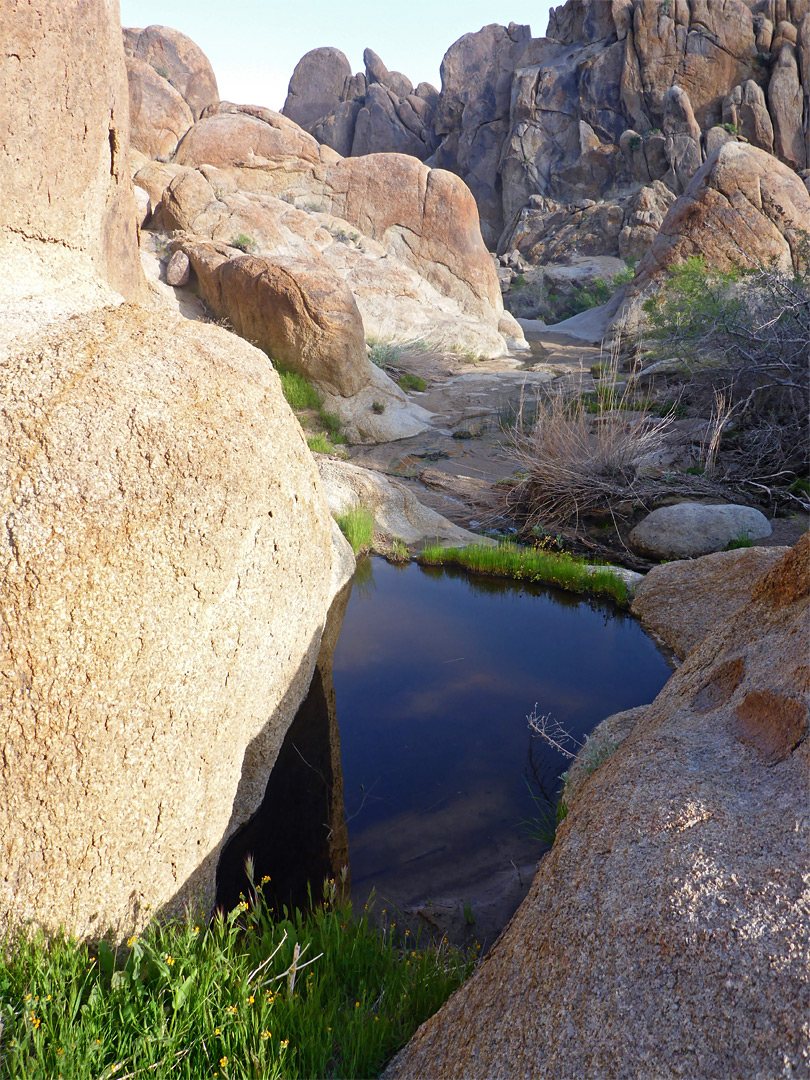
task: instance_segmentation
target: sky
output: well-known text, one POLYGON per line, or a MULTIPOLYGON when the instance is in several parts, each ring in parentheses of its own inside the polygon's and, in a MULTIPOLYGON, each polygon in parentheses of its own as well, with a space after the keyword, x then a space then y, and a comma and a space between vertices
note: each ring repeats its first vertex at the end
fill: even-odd
POLYGON ((221 99, 281 110, 295 64, 309 50, 326 45, 342 49, 355 72, 363 70, 363 49, 372 47, 390 70, 399 70, 414 82, 427 81, 440 88, 439 66, 445 51, 460 37, 490 23, 529 23, 534 37, 545 35, 551 3, 540 0, 467 0, 461 3, 438 0, 413 0, 402 8, 385 0, 350 0, 341 4, 331 0, 306 0, 298 10, 294 0, 281 4, 274 0, 236 0, 216 4, 192 0, 120 0, 122 26, 143 28, 154 23, 173 27, 191 38, 209 58, 215 72, 221 99))

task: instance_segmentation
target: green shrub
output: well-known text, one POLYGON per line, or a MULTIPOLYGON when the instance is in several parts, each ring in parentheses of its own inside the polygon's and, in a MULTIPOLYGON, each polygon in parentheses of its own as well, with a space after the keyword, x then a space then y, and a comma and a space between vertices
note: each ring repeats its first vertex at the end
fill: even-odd
POLYGON ((798 270, 785 272, 774 265, 720 271, 707 268, 700 255, 671 268, 667 281, 643 304, 648 323, 644 341, 647 360, 680 358, 690 375, 690 406, 697 415, 713 415, 715 442, 728 435, 733 422, 736 433, 733 446, 726 443, 720 467, 725 479, 753 486, 757 493, 782 485, 787 477, 806 474, 810 460, 806 423, 809 403, 807 358, 810 353, 810 238, 794 245, 798 270))
POLYGON ((401 362, 403 350, 402 346, 387 342, 369 340, 369 358, 372 363, 384 370, 401 362))
POLYGON ((526 287, 527 283, 527 279, 523 273, 517 273, 511 285, 511 289, 520 290, 526 287))
POLYGON ((356 919, 332 882, 326 888, 324 902, 307 915, 295 911, 275 916, 262 899, 260 888, 226 917, 153 924, 143 935, 115 948, 103 942, 95 949, 65 937, 22 932, 6 937, 0 968, 0 1060, 4 1077, 96 1077, 135 1076, 147 1078, 255 1077, 374 1076, 423 1021, 434 1012, 472 969, 465 957, 447 948, 419 951, 407 940, 396 939, 391 925, 377 931, 365 915, 356 919))
POLYGON ((373 513, 358 505, 340 515, 336 515, 336 520, 342 532, 351 545, 353 550, 357 554, 371 546, 374 527, 373 513))
POLYGON ((638 149, 642 145, 642 140, 640 136, 636 135, 630 137, 629 141, 629 145, 632 150, 638 149))
POLYGON ((244 233, 241 233, 231 239, 231 245, 246 253, 254 252, 257 248, 257 245, 255 241, 244 233))
POLYGON ((726 552, 727 551, 743 548, 748 548, 753 546, 749 531, 744 529, 729 541, 725 548, 726 552))
POLYGON ((406 372, 400 376, 397 382, 401 389, 408 391, 413 391, 424 392, 427 387, 426 381, 420 377, 406 372))

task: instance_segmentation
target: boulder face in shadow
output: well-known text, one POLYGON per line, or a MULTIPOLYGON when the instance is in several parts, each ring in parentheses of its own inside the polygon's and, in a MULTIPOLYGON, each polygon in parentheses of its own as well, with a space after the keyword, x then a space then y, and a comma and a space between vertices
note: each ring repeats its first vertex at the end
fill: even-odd
POLYGON ((807 1049, 805 1021, 810 1003, 804 873, 810 857, 807 824, 808 729, 810 537, 806 536, 756 583, 749 601, 697 645, 651 705, 628 715, 615 753, 578 786, 551 852, 543 858, 528 898, 472 978, 421 1029, 384 1074, 390 1080, 429 1075, 472 1078, 587 1076, 775 1076, 804 1069, 807 1049))

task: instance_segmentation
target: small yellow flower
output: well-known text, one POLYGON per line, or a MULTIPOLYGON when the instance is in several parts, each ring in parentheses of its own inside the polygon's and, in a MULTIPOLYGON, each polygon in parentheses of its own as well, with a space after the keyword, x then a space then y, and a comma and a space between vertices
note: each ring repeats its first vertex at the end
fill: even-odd
POLYGON ((30 1000, 32 995, 29 993, 25 995, 24 999, 25 1001, 29 1001, 30 1000))
POLYGON ((61 1056, 64 1053, 63 1048, 59 1047, 57 1049, 57 1054, 61 1056))
POLYGON ((238 908, 242 910, 247 911, 249 907, 248 903, 244 900, 239 903, 238 908))
POLYGON ((265 1040, 270 1038, 272 1034, 269 1030, 265 1029, 265 1030, 261 1032, 261 1039, 265 1040))
POLYGON ((101 1039, 97 1038, 96 1039, 95 1041, 97 1045, 101 1045, 101 1039))
POLYGON ((281 1050, 286 1050, 289 1045, 289 1039, 285 1039, 281 1041, 280 1046, 281 1050))
POLYGON ((196 926, 192 928, 192 933, 197 934, 201 931, 199 926, 196 926))
POLYGON ((164 954, 164 959, 167 965, 167 966, 172 966, 175 962, 174 958, 169 954, 164 954))
POLYGON ((251 995, 247 1000, 247 1002, 249 1005, 254 1003, 254 996, 251 995))
POLYGON ((265 884, 271 881, 271 877, 268 875, 264 875, 261 879, 261 884, 265 884))
POLYGON ((355 1006, 355 1008, 359 1007, 360 1003, 359 1001, 356 1001, 355 1006))
POLYGON ((218 1027, 214 1029, 214 1035, 217 1036, 220 1034, 220 1028, 218 1027))
POLYGON ((220 1060, 219 1064, 222 1069, 226 1068, 228 1064, 228 1060, 227 1056, 223 1056, 220 1060))
POLYGON ((52 995, 48 994, 46 1000, 48 1001, 52 1000, 52 995))
POLYGON ((39 1018, 32 1012, 29 1018, 31 1024, 33 1028, 38 1029, 41 1024, 41 1019, 39 1018))
POLYGON ((127 947, 132 947, 136 944, 139 939, 137 935, 133 935, 127 939, 127 947))
POLYGON ((234 1005, 226 1007, 226 1012, 228 1012, 234 1015, 236 1015, 238 1010, 236 1005, 234 1005))

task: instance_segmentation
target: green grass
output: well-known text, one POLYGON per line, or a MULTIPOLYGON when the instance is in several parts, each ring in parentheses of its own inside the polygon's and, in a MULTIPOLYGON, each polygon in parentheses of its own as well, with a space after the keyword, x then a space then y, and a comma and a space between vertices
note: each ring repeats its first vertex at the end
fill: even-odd
POLYGON ((594 571, 588 570, 584 561, 567 554, 558 554, 505 542, 493 547, 475 545, 463 548, 442 548, 438 544, 426 546, 418 556, 416 561, 428 565, 458 565, 472 572, 544 583, 569 591, 609 597, 622 606, 627 606, 629 599, 626 583, 607 567, 594 571))
POLYGON ((744 529, 728 542, 724 550, 728 551, 743 548, 748 548, 754 546, 748 530, 744 529))
POLYGON ((307 444, 312 452, 325 454, 334 452, 335 448, 328 438, 324 433, 320 432, 307 437, 307 444))
POLYGON ((412 390, 422 392, 426 390, 427 385, 425 379, 407 372, 400 376, 397 382, 401 389, 408 391, 412 390))
POLYGON ((285 398, 293 410, 300 411, 308 408, 318 410, 322 407, 322 399, 313 386, 299 373, 289 370, 279 369, 279 373, 285 398))
POLYGON ((0 968, 0 1074, 9 1077, 181 1078, 374 1076, 420 1024, 437 1009, 470 971, 472 963, 459 953, 446 949, 419 951, 407 939, 399 940, 392 924, 378 930, 370 925, 366 914, 356 919, 332 882, 326 887, 324 903, 305 916, 297 911, 274 917, 260 894, 208 925, 192 919, 153 926, 142 936, 116 948, 103 943, 95 951, 66 937, 18 934, 6 938, 0 968), (298 956, 296 975, 288 974, 298 956))
POLYGON ((274 364, 281 380, 284 396, 291 408, 296 412, 311 410, 316 413, 316 420, 322 430, 307 438, 311 448, 319 452, 329 452, 337 445, 346 443, 346 438, 343 433, 340 419, 336 414, 326 411, 323 407, 323 400, 315 388, 299 373, 274 364), (322 443, 319 436, 330 444, 326 450, 321 449, 322 443), (318 441, 317 447, 311 444, 318 441))
POLYGON ((374 528, 374 518, 371 512, 358 505, 341 515, 336 515, 336 520, 341 530, 351 545, 356 555, 365 548, 370 547, 374 528))

